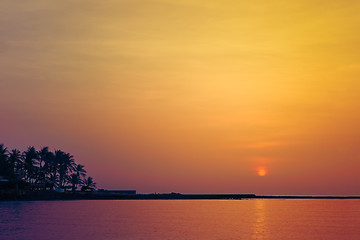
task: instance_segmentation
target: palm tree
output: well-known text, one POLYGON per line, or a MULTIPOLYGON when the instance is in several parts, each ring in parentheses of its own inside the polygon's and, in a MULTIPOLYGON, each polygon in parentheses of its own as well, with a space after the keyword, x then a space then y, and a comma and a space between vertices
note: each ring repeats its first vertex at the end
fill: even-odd
POLYGON ((39 182, 43 185, 44 189, 46 189, 46 185, 51 185, 54 183, 51 183, 50 178, 51 178, 50 174, 54 171, 56 175, 56 166, 51 165, 53 164, 54 155, 50 150, 49 152, 49 148, 47 146, 42 148, 38 151, 39 159, 39 171, 38 175, 39 179, 39 182))
POLYGON ((53 152, 49 151, 42 157, 44 164, 42 170, 43 170, 45 177, 45 189, 47 185, 48 187, 49 185, 52 190, 54 188, 57 182, 58 178, 57 174, 58 170, 58 163, 56 159, 55 160, 55 155, 53 152))
POLYGON ((79 184, 80 180, 78 174, 74 173, 70 175, 70 182, 72 185, 72 192, 75 192, 76 189, 78 184, 79 184))
POLYGON ((16 149, 12 149, 12 151, 10 152, 8 160, 11 171, 11 181, 15 182, 16 190, 17 194, 18 193, 19 187, 19 182, 23 176, 22 167, 22 158, 21 153, 20 151, 16 149))
POLYGON ((84 180, 84 184, 81 189, 83 191, 89 190, 91 191, 95 190, 93 189, 96 188, 96 183, 94 182, 92 177, 89 177, 84 180))
POLYGON ((58 177, 61 178, 57 180, 59 180, 59 184, 58 187, 62 187, 63 175, 64 174, 60 173, 60 164, 63 160, 62 161, 64 153, 64 152, 60 150, 55 150, 54 159, 54 164, 56 167, 56 169, 55 174, 58 179, 58 177))
POLYGON ((16 149, 12 149, 9 155, 8 160, 9 165, 12 173, 13 175, 15 174, 19 174, 22 168, 22 158, 21 153, 20 151, 16 149))
MULTIPOLYGON (((84 183, 85 178, 86 174, 86 170, 84 169, 84 165, 78 164, 77 164, 75 168, 75 170, 77 177, 77 181, 76 185, 79 185, 84 183)), ((70 178, 73 179, 73 178, 74 177, 70 178)), ((75 186, 76 188, 78 187, 76 186, 75 186)))
POLYGON ((29 149, 23 153, 24 161, 24 168, 26 176, 26 178, 30 183, 34 183, 37 177, 38 163, 39 157, 38 153, 34 147, 32 146, 27 148, 29 149))
POLYGON ((39 164, 40 170, 43 166, 43 163, 45 163, 47 156, 49 152, 49 151, 48 147, 44 147, 42 148, 38 151, 39 159, 39 164))
POLYGON ((6 147, 4 147, 4 144, 0 144, 0 176, 7 177, 8 177, 10 168, 9 170, 8 157, 8 151, 6 147))
POLYGON ((75 161, 73 157, 73 156, 68 153, 63 152, 59 150, 56 150, 55 153, 55 157, 58 162, 59 170, 59 187, 61 188, 63 187, 65 182, 69 180, 69 177, 68 173, 70 173, 74 171, 75 169, 75 161))
POLYGON ((75 170, 80 180, 81 178, 79 177, 83 177, 83 179, 86 175, 86 171, 87 172, 84 168, 84 165, 78 164, 77 164, 75 168, 75 170))

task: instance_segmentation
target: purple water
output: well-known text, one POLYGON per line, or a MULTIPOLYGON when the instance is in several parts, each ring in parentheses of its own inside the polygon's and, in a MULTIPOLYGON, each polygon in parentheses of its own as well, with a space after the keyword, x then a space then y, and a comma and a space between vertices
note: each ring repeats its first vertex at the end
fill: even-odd
POLYGON ((57 240, 64 239, 69 240, 122 239, 126 240, 155 239, 215 239, 219 240, 242 239, 324 239, 328 240, 337 239, 356 240, 360 239, 360 200, 128 200, 95 200, 83 201, 39 201, 17 202, 0 202, 0 239, 39 240, 46 239, 57 240))

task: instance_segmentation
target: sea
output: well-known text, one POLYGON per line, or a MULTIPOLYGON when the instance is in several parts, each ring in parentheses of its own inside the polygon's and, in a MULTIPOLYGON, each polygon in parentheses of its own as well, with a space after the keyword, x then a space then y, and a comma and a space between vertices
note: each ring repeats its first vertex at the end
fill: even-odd
POLYGON ((285 239, 290 240, 296 239, 353 240, 360 240, 360 199, 313 199, 309 200, 303 199, 258 199, 254 200, 90 200, 68 201, 0 201, 0 240, 105 240, 109 239, 134 240, 213 240, 285 239))

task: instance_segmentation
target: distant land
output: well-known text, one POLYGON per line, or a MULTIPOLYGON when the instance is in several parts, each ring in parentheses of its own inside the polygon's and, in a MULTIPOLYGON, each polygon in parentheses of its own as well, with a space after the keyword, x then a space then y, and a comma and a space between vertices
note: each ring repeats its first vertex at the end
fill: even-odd
POLYGON ((235 200, 258 199, 360 199, 360 196, 333 196, 289 195, 267 195, 245 194, 193 194, 169 193, 159 193, 141 194, 137 194, 135 190, 97 190, 99 191, 87 192, 32 192, 28 194, 21 195, 7 194, 0 194, 0 200, 4 201, 15 200, 23 201, 29 200, 33 201, 34 200, 235 200))

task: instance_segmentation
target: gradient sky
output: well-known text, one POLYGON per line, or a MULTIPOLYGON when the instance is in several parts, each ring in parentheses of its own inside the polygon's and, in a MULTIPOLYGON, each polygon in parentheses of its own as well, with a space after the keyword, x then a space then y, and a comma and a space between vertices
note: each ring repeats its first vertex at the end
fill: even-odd
POLYGON ((0 8, 0 141, 8 147, 24 150, 30 145, 37 147, 48 146, 52 149, 61 149, 74 155, 77 162, 83 164, 101 189, 135 189, 139 192, 224 193, 287 194, 332 194, 345 195, 360 194, 360 2, 356 0, 305 0, 287 1, 261 0, 249 1, 227 0, 111 0, 103 1, 67 0, 55 1, 43 0, 23 1, 1 0, 0 8), (262 168, 266 171, 265 177, 257 174, 262 168))

